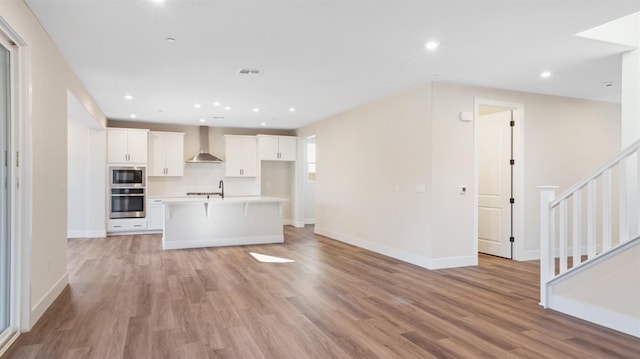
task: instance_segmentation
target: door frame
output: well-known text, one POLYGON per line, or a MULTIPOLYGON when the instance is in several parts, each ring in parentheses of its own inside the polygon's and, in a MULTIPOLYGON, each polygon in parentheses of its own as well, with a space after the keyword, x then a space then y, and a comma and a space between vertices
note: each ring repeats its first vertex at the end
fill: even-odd
POLYGON ((524 195, 524 170, 525 166, 524 153, 524 123, 525 116, 524 109, 524 104, 512 102, 500 101, 476 97, 474 100, 474 119, 473 130, 474 152, 474 187, 475 189, 473 197, 474 206, 473 219, 474 253, 478 254, 478 190, 478 131, 477 126, 481 105, 500 107, 513 110, 516 123, 513 134, 513 154, 515 161, 515 165, 513 177, 513 195, 515 199, 513 218, 513 224, 515 240, 513 244, 513 260, 519 260, 523 258, 524 244, 524 207, 525 200, 524 195))
POLYGON ((9 176, 11 176, 10 205, 11 210, 10 227, 12 265, 11 270, 11 326, 16 330, 0 349, 0 356, 19 335, 23 331, 28 331, 30 327, 30 296, 29 283, 31 224, 31 154, 29 150, 31 141, 30 132, 30 75, 29 71, 30 55, 28 44, 11 26, 5 19, 0 16, 0 33, 11 42, 12 47, 11 73, 12 71, 11 98, 12 108, 11 112, 10 135, 9 176))

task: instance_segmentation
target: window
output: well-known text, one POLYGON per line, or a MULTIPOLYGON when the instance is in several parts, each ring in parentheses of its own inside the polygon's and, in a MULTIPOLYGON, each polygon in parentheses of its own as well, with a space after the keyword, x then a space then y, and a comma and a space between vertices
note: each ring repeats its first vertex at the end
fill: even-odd
POLYGON ((316 148, 315 139, 311 138, 307 140, 306 154, 307 176, 308 181, 315 182, 316 178, 316 148))

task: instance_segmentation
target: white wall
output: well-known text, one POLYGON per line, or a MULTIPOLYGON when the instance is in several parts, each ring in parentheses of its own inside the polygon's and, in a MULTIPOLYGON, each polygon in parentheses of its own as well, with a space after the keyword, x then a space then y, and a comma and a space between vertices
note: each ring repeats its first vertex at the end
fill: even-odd
POLYGON ((89 155, 89 130, 80 119, 69 117, 67 130, 68 132, 68 171, 67 192, 68 196, 67 203, 68 208, 67 223, 67 234, 69 238, 86 237, 88 217, 87 195, 88 177, 88 170, 87 166, 90 160, 89 155))
POLYGON ((303 204, 304 214, 303 218, 305 224, 315 224, 315 203, 316 199, 315 192, 315 181, 309 181, 307 174, 307 144, 315 144, 315 137, 308 137, 303 141, 303 159, 301 159, 303 167, 301 171, 303 194, 303 204))
POLYGON ((72 94, 68 93, 67 105, 68 111, 68 139, 67 162, 68 168, 67 195, 68 201, 67 234, 69 238, 102 237, 106 236, 106 179, 106 132, 101 126, 72 94))
POLYGON ((28 64, 29 111, 24 137, 22 162, 25 167, 26 177, 22 189, 29 202, 25 203, 27 215, 23 232, 23 240, 27 241, 29 250, 28 259, 28 300, 23 304, 26 309, 24 329, 31 327, 67 283, 67 97, 67 90, 71 91, 100 124, 106 124, 106 119, 94 101, 70 68, 48 35, 22 0, 5 0, 0 2, 0 16, 27 42, 28 64))
POLYGON ((473 123, 459 120, 460 112, 473 112, 475 98, 524 104, 524 143, 525 179, 524 198, 525 214, 524 224, 525 238, 518 238, 521 259, 537 258, 538 252, 538 184, 553 184, 565 188, 590 172, 618 151, 620 144, 620 106, 615 104, 432 82, 387 97, 299 129, 298 136, 317 135, 318 176, 316 184, 316 232, 424 266, 434 268, 474 264, 476 260, 473 215, 473 172, 474 164, 473 123), (458 192, 458 184, 469 184, 470 193, 462 197, 458 192), (424 192, 418 191, 423 184, 424 192))

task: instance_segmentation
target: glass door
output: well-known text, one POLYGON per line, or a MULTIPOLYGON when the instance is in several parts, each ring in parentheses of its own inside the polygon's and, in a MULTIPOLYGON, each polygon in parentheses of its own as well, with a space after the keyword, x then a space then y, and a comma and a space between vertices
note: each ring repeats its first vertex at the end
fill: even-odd
POLYGON ((11 72, 10 65, 11 53, 4 41, 0 41, 0 139, 1 143, 0 154, 0 248, 0 340, 7 337, 11 329, 11 283, 12 253, 11 242, 10 184, 9 151, 10 147, 11 97, 11 72))

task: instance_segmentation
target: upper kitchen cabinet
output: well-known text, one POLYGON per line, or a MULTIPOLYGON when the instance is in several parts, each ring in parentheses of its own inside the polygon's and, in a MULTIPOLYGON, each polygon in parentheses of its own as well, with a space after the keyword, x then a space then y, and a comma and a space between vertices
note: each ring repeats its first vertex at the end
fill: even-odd
POLYGON ((148 130, 143 129, 107 128, 108 148, 108 163, 133 164, 147 164, 147 136, 148 130))
POLYGON ((226 177, 257 177, 257 142, 255 136, 247 136, 225 135, 226 161, 226 177))
POLYGON ((148 163, 147 172, 148 176, 183 176, 184 170, 184 133, 170 132, 158 132, 150 131, 148 137, 148 163))
POLYGON ((297 145, 297 137, 286 136, 257 135, 258 143, 259 160, 288 161, 296 161, 297 145))

